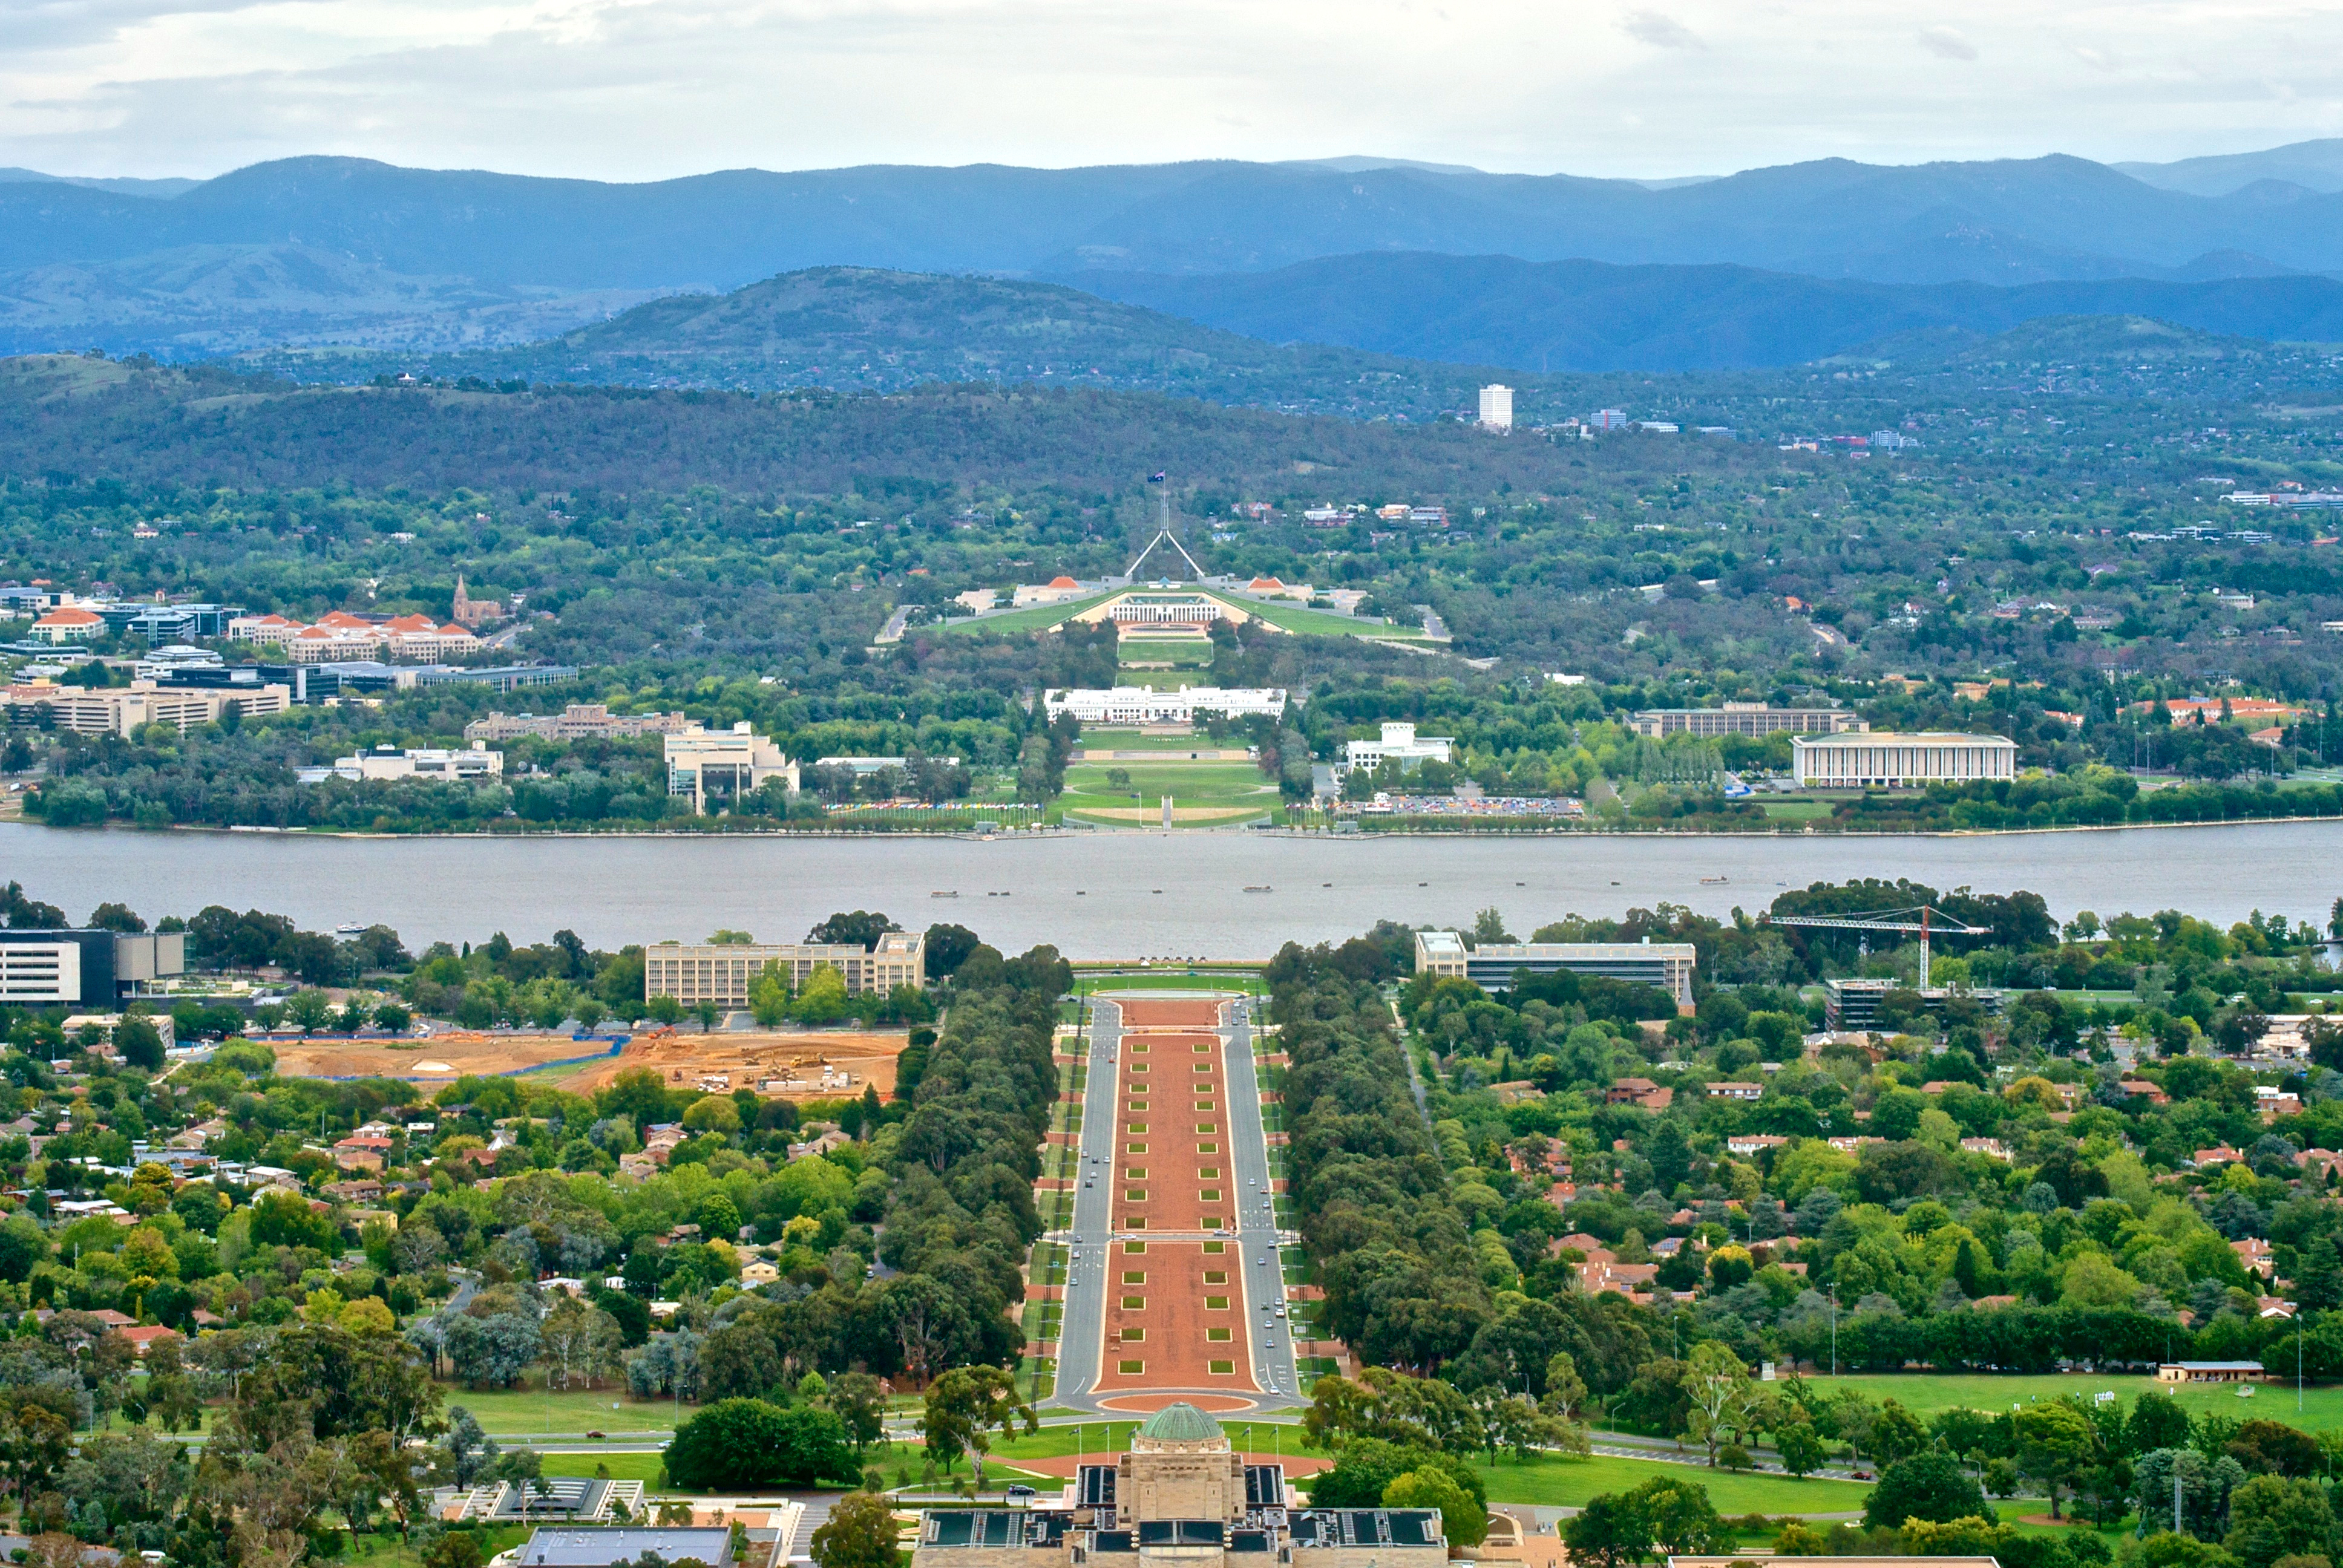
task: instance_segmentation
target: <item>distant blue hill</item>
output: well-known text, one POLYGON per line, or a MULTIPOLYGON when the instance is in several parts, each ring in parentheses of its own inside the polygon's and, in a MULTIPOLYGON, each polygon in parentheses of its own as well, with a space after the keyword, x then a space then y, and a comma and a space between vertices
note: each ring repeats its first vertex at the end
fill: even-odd
POLYGON ((1724 264, 1884 282, 2026 282, 2184 276, 2186 269, 2343 272, 2343 196, 2265 176, 2216 196, 2163 188, 2083 158, 2047 158, 1884 167, 1830 158, 1687 183, 1518 176, 1344 159, 1330 165, 1216 162, 1072 168, 874 166, 796 173, 737 170, 634 185, 395 166, 357 158, 301 157, 258 165, 162 196, 39 179, 0 180, 0 274, 65 265, 86 267, 192 247, 300 247, 410 278, 555 290, 729 289, 782 272, 826 265, 1054 276, 1119 271, 1174 275, 1270 271, 1320 256, 1419 251, 1638 264, 1724 264))
POLYGON ((1730 266, 1614 266, 1590 261, 1530 262, 1509 257, 1416 254, 1323 257, 1267 273, 1177 277, 1095 273, 1080 276, 1079 286, 1111 298, 1273 343, 1314 343, 1426 360, 1510 367, 1526 372, 1707 369, 1786 365, 1834 356, 1889 337, 1947 330, 1989 336, 2042 317, 2142 317, 2207 333, 2266 339, 2343 343, 2343 284, 2324 276, 2282 276, 2189 283, 2126 278, 1990 286, 1974 283, 1892 284, 1804 276, 1730 266))

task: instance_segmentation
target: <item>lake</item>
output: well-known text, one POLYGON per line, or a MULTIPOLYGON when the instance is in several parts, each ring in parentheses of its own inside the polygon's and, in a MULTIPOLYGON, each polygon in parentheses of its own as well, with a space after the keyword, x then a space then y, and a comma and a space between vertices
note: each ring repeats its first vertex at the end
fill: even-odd
POLYGON ((101 901, 122 901, 152 920, 216 904, 285 914, 315 930, 353 920, 392 925, 409 945, 483 940, 498 930, 524 943, 568 927, 592 946, 704 938, 721 926, 789 941, 835 910, 880 910, 905 926, 957 921, 1009 952, 1047 940, 1074 958, 1267 958, 1283 940, 1339 940, 1385 917, 1413 924, 1461 924, 1493 904, 1519 934, 1571 912, 1600 917, 1668 901, 1715 915, 1764 909, 1783 887, 1868 877, 2045 895, 2056 917, 2177 908, 2227 925, 2256 908, 2323 924, 2343 882, 2343 822, 2311 822, 2003 836, 1838 838, 1574 836, 1518 839, 1288 837, 1230 832, 1063 834, 980 840, 928 838, 643 837, 344 839, 272 834, 61 830, 0 823, 0 875, 81 920, 101 901))

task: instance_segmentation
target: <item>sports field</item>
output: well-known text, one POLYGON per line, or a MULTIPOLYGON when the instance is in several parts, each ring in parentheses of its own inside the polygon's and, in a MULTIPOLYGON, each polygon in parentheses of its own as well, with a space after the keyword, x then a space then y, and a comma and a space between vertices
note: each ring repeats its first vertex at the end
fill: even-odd
POLYGON ((2115 1374, 1951 1375, 1906 1373, 1866 1376, 1812 1377, 1805 1381, 1817 1392, 1842 1387, 1857 1388, 1875 1400, 1893 1398, 1908 1410, 1923 1416, 1952 1407, 1999 1412, 2018 1403, 2074 1394, 2088 1402, 2102 1392, 2113 1392, 2127 1407, 2141 1393, 2154 1389, 2170 1393, 2193 1415, 2214 1411, 2237 1419, 2260 1418, 2314 1431, 2343 1426, 2343 1386, 2308 1387, 2298 1412, 2296 1391, 2290 1384, 2228 1385, 2201 1384, 2169 1387, 2148 1376, 2115 1374), (2239 1397, 2239 1386, 2255 1390, 2249 1397, 2239 1397))
POLYGON ((1161 802, 1167 795, 1173 800, 1176 827, 1224 827, 1273 813, 1282 804, 1277 787, 1249 761, 1192 761, 1167 759, 1161 762, 1130 759, 1076 763, 1069 766, 1061 806, 1064 816, 1103 824, 1151 828, 1161 825, 1161 802))

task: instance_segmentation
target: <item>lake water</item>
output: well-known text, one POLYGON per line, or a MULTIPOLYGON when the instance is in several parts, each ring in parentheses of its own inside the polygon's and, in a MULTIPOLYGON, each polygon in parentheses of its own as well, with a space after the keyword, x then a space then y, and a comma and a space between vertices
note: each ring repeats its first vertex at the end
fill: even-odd
POLYGON ((1715 915, 1764 909, 1782 887, 1867 876, 2045 895, 2056 916, 2177 908, 2227 924, 2256 908, 2323 924, 2343 881, 2343 823, 2278 823, 2205 828, 1942 838, 1682 838, 1590 836, 1525 839, 1302 838, 1224 832, 1074 834, 994 839, 639 837, 360 839, 263 834, 61 830, 0 823, 0 876, 81 920, 100 901, 122 901, 152 920, 216 904, 281 913, 315 930, 352 920, 391 924, 414 950, 435 940, 481 941, 499 929, 523 943, 569 927, 592 946, 704 938, 720 926, 791 940, 834 910, 880 910, 909 927, 955 920, 1007 951, 1048 940, 1073 958, 1267 958, 1284 940, 1341 940, 1385 917, 1413 924, 1468 922, 1475 910, 1493 904, 1517 933, 1572 912, 1601 917, 1666 900, 1715 915))

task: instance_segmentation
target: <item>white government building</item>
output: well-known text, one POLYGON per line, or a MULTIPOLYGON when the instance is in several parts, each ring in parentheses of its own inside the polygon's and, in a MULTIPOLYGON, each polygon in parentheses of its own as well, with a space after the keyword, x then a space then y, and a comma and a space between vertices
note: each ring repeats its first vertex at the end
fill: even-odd
POLYGON ((1118 687, 1110 689, 1075 689, 1048 690, 1044 696, 1045 710, 1052 719, 1070 712, 1082 724, 1109 725, 1192 723, 1199 713, 1218 713, 1233 719, 1259 715, 1275 718, 1282 715, 1288 696, 1284 689, 1231 689, 1183 687, 1175 691, 1158 691, 1142 687, 1118 687))
POLYGON ((2016 744, 2005 736, 1955 733, 1855 733, 1795 737, 1792 741, 1796 779, 1801 786, 1818 788, 1899 787, 1941 781, 1953 782, 2012 779, 2016 769, 2016 744))
POLYGON ((1346 769, 1363 768, 1372 770, 1386 760, 1395 761, 1403 766, 1430 759, 1446 763, 1453 761, 1453 738, 1417 737, 1414 724, 1385 722, 1381 725, 1379 740, 1351 740, 1346 743, 1344 759, 1346 769))
POLYGON ((800 789, 799 769, 771 739, 755 734, 749 721, 739 721, 727 730, 708 730, 696 724, 663 739, 669 796, 690 799, 696 812, 707 815, 710 800, 737 801, 751 794, 769 779, 781 779, 790 792, 800 789))

